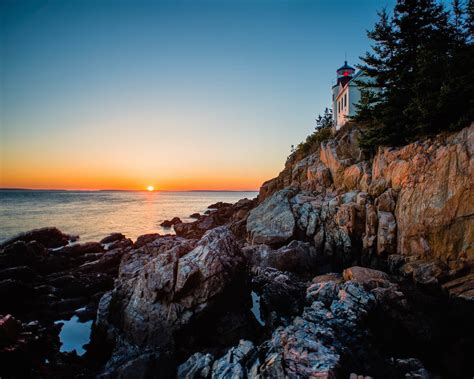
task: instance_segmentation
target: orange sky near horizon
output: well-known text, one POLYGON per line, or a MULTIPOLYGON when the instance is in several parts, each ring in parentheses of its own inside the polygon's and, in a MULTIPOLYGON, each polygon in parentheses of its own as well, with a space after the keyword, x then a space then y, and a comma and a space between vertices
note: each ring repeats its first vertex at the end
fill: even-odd
POLYGON ((11 170, 1 170, 0 181, 0 188, 56 189, 77 190, 102 190, 106 189, 123 190, 144 190, 149 186, 153 186, 156 191, 217 190, 244 190, 257 191, 263 182, 272 177, 272 173, 268 172, 267 176, 263 178, 257 173, 250 175, 242 170, 235 172, 218 171, 213 173, 206 170, 200 172, 171 175, 170 174, 162 175, 150 173, 146 175, 142 175, 124 172, 107 172, 107 170, 78 168, 73 166, 50 169, 40 169, 36 166, 17 166, 11 170))
POLYGON ((258 191, 261 185, 264 181, 257 178, 229 177, 209 178, 194 178, 190 177, 153 179, 145 180, 129 178, 109 177, 95 177, 91 175, 86 175, 82 177, 64 176, 59 176, 51 177, 38 174, 32 173, 27 176, 2 178, 0 188, 50 189, 81 190, 102 190, 106 189, 117 190, 146 190, 148 186, 153 186, 155 191, 216 190, 253 191, 258 191))
MULTIPOLYGON (((283 166, 287 148, 282 148, 282 144, 274 143, 276 136, 267 137, 268 144, 263 155, 261 139, 251 139, 249 131, 237 127, 238 120, 227 121, 228 128, 209 131, 207 120, 201 112, 201 122, 194 121, 193 127, 184 128, 180 125, 191 125, 193 114, 188 117, 153 117, 148 109, 144 109, 142 115, 134 117, 129 114, 121 116, 112 111, 101 119, 94 114, 86 121, 59 120, 59 124, 68 124, 69 128, 57 128, 51 131, 37 129, 23 135, 21 128, 12 127, 3 130, 3 141, 8 141, 0 148, 0 188, 56 189, 76 189, 90 190, 99 189, 142 190, 151 185, 157 190, 178 191, 207 189, 212 190, 258 190, 263 182, 277 175, 283 166), (137 130, 136 124, 142 125, 137 130)), ((255 131, 254 136, 262 133, 254 123, 255 131)))
MULTIPOLYGON (((160 157, 156 156, 156 161, 148 156, 145 161, 141 159, 136 162, 127 161, 126 156, 130 153, 124 153, 124 161, 97 157, 90 156, 86 153, 81 156, 76 154, 52 159, 47 156, 41 155, 37 157, 13 153, 9 154, 1 153, 0 180, 0 188, 56 189, 79 190, 100 190, 104 189, 127 190, 144 190, 149 186, 153 186, 156 190, 175 191, 198 190, 258 190, 263 182, 277 175, 279 170, 271 165, 265 166, 265 159, 251 167, 247 163, 239 167, 239 162, 209 163, 196 164, 200 158, 190 158, 192 164, 187 165, 180 160, 174 164, 164 163, 160 157)), ((220 160, 225 162, 225 157, 220 160)))

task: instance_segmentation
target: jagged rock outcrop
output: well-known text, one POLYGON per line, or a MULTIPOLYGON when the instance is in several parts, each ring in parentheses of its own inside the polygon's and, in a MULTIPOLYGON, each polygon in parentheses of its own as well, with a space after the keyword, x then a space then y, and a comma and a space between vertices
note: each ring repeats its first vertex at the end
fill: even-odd
POLYGON ((178 224, 182 223, 181 219, 178 217, 174 217, 170 220, 165 220, 159 225, 165 228, 170 228, 175 225, 178 224))
MULTIPOLYGON (((381 222, 379 228, 377 212, 373 217, 370 206, 374 204, 365 192, 353 191, 338 195, 334 193, 319 194, 292 188, 283 192, 278 192, 268 198, 260 206, 253 210, 247 220, 248 242, 253 246, 246 249, 255 251, 255 256, 250 258, 251 262, 265 262, 272 267, 297 272, 296 268, 290 268, 290 263, 285 267, 275 265, 275 259, 286 250, 281 248, 275 252, 263 247, 254 246, 263 243, 268 244, 268 240, 275 242, 274 237, 279 230, 280 223, 273 223, 280 218, 288 219, 294 227, 293 237, 301 240, 310 242, 315 248, 306 255, 306 260, 312 262, 312 268, 316 266, 320 270, 328 269, 333 265, 347 266, 356 263, 362 252, 364 245, 364 239, 368 240, 366 250, 371 254, 383 255, 385 251, 396 251, 396 240, 395 236, 396 224, 381 222), (269 204, 277 203, 281 201, 282 194, 284 194, 284 207, 271 207, 271 216, 267 214, 267 219, 256 218, 257 212, 263 212, 269 204), (373 235, 366 235, 366 230, 372 231, 373 235), (256 215, 254 220, 251 215, 256 215), (379 234, 381 239, 376 239, 379 234)), ((281 240, 289 238, 291 227, 281 234, 281 240)), ((391 213, 386 212, 381 216, 383 221, 388 220, 391 213)), ((304 267, 301 259, 299 259, 300 271, 304 267)))
POLYGON ((430 140, 417 142, 400 148, 386 148, 380 149, 374 159, 372 171, 374 181, 385 182, 387 187, 399 192, 395 214, 398 226, 398 237, 397 252, 404 255, 418 255, 429 258, 438 258, 451 265, 455 265, 474 261, 474 125, 450 136, 443 136, 430 140))
POLYGON ((304 295, 306 286, 296 275, 270 268, 266 268, 253 277, 252 282, 252 287, 256 294, 260 295, 260 302, 259 306, 262 317, 265 321, 266 330, 274 330, 276 326, 287 325, 293 317, 300 314, 303 308, 305 299, 304 295))
POLYGON ((177 377, 181 379, 206 378, 211 377, 212 367, 215 357, 211 354, 204 354, 199 352, 194 354, 185 362, 179 366, 178 371, 177 377))
POLYGON ((247 231, 253 243, 262 243, 270 245, 275 244, 287 242, 293 236, 295 225, 295 221, 288 198, 295 194, 291 189, 286 189, 278 192, 273 195, 251 211, 247 219, 247 231))
POLYGON ((277 328, 272 334, 271 338, 256 347, 251 341, 241 341, 220 358, 210 354, 196 353, 178 368, 178 378, 197 378, 202 377, 223 378, 227 377, 268 378, 302 377, 307 378, 331 378, 348 376, 350 372, 368 373, 377 374, 382 377, 395 377, 416 371, 429 375, 418 360, 402 359, 384 356, 379 350, 364 325, 376 308, 386 306, 393 303, 393 298, 397 298, 399 302, 404 300, 403 294, 398 292, 398 288, 384 272, 358 267, 354 267, 347 270, 342 277, 336 274, 326 275, 314 278, 313 283, 307 290, 307 305, 300 316, 295 317, 288 325, 277 328))
POLYGON ((123 233, 116 232, 110 234, 99 241, 101 245, 106 245, 119 241, 126 239, 125 235, 121 234, 123 233))
MULTIPOLYGON (((269 220, 284 216, 290 220, 286 199, 292 208, 295 225, 294 237, 301 240, 314 242, 317 252, 321 252, 332 264, 339 263, 346 266, 359 262, 373 264, 394 254, 412 257, 419 260, 437 260, 447 265, 452 274, 436 281, 443 285, 445 280, 454 280, 458 276, 469 274, 474 266, 474 125, 450 135, 445 135, 395 148, 380 148, 371 161, 357 146, 358 130, 354 127, 345 129, 337 134, 334 138, 322 143, 318 151, 303 158, 300 153, 290 156, 284 169, 278 177, 263 184, 259 196, 261 214, 268 204, 275 203, 269 220), (280 209, 277 203, 283 188, 291 189, 291 195, 287 195, 280 209)), ((265 235, 271 233, 251 218, 247 225, 250 242, 255 244, 266 243, 265 235)), ((470 289, 473 285, 468 275, 458 288, 465 298, 472 298, 470 289)), ((281 239, 290 235, 289 230, 281 239)))
POLYGON ((0 295, 3 300, 0 304, 0 313, 10 313, 24 321, 40 319, 49 320, 55 317, 62 318, 70 317, 79 308, 84 308, 89 311, 93 311, 97 306, 99 299, 104 292, 112 288, 122 256, 126 248, 116 248, 106 251, 100 243, 94 242, 79 244, 70 244, 66 246, 51 248, 46 248, 39 240, 50 246, 55 246, 59 243, 66 243, 66 235, 55 228, 47 228, 24 233, 14 238, 0 249, 0 295))
POLYGON ((349 129, 346 133, 342 134, 338 139, 331 139, 321 144, 320 153, 320 160, 330 171, 336 189, 343 189, 347 191, 355 189, 359 189, 363 191, 367 191, 371 176, 370 171, 370 166, 367 162, 363 160, 364 156, 357 143, 359 133, 357 129, 349 129))
POLYGON ((92 348, 88 353, 88 357, 78 355, 74 352, 68 353, 60 351, 61 342, 67 345, 68 341, 60 341, 59 335, 64 321, 76 315, 80 322, 91 322, 95 317, 99 301, 103 294, 113 288, 122 256, 133 243, 121 234, 114 234, 100 243, 94 242, 71 244, 69 237, 55 228, 46 228, 24 233, 4 243, 0 250, 0 313, 7 316, 0 316, 0 377, 92 377, 95 371, 94 364, 89 364, 97 358, 92 348))
MULTIPOLYGON (((229 287, 239 285, 239 276, 243 267, 243 259, 234 235, 227 227, 218 227, 207 232, 199 241, 183 239, 179 237, 170 237, 158 238, 155 243, 151 243, 142 247, 137 251, 132 251, 124 258, 120 270, 121 283, 113 291, 102 298, 96 323, 106 332, 116 345, 116 356, 124 356, 122 350, 126 346, 126 355, 134 356, 133 350, 141 349, 173 348, 175 334, 195 321, 202 315, 213 311, 220 313, 213 307, 228 293, 229 287)), ((107 369, 108 373, 117 369, 112 358, 107 369)), ((233 302, 239 302, 234 297, 233 302)))
POLYGON ((346 281, 353 281, 361 284, 369 288, 382 287, 386 282, 390 280, 388 275, 384 272, 364 267, 354 266, 343 271, 343 279, 346 281))
POLYGON ((9 239, 5 241, 0 244, 0 249, 12 244, 18 241, 28 242, 35 241, 42 244, 45 248, 56 248, 64 246, 78 239, 78 237, 69 235, 63 233, 58 229, 54 227, 46 227, 44 228, 36 229, 20 234, 9 239))
POLYGON ((292 242, 278 249, 274 249, 269 246, 264 244, 247 246, 243 248, 243 252, 248 261, 248 265, 255 273, 261 269, 272 268, 282 271, 292 272, 304 276, 312 276, 318 269, 318 255, 315 248, 308 242, 293 240, 292 242))
MULTIPOLYGON (((290 156, 281 175, 263 184, 257 201, 244 199, 235 204, 217 203, 191 223, 173 219, 176 235, 147 234, 133 242, 117 232, 97 243, 69 244, 69 237, 54 229, 32 231, 0 247, 0 312, 29 319, 53 320, 57 315, 70 316, 80 306, 89 319, 97 312, 94 340, 96 351, 103 349, 102 366, 94 368, 101 378, 160 377, 200 378, 371 377, 430 377, 427 367, 444 377, 472 376, 471 360, 474 306, 473 207, 473 142, 474 125, 461 131, 395 148, 381 148, 372 159, 357 147, 359 131, 353 127, 345 128, 306 157, 299 152, 290 156)), ((21 346, 21 328, 41 334, 38 328, 0 318, 0 349, 21 346)), ((76 373, 82 361, 77 357, 63 361, 75 364, 76 373)))
POLYGON ((186 238, 199 238, 203 236, 205 232, 218 226, 228 225, 231 229, 238 237, 245 233, 244 228, 246 219, 250 211, 255 205, 255 200, 242 199, 234 204, 220 202, 210 205, 208 213, 206 215, 197 217, 197 220, 193 222, 180 222, 172 224, 177 235, 186 238))
POLYGON ((251 341, 241 340, 237 346, 233 347, 223 356, 216 360, 215 356, 211 354, 194 353, 186 362, 179 366, 177 378, 182 379, 213 378, 243 378, 247 377, 246 372, 246 366, 250 363, 254 362, 256 358, 257 350, 251 341))

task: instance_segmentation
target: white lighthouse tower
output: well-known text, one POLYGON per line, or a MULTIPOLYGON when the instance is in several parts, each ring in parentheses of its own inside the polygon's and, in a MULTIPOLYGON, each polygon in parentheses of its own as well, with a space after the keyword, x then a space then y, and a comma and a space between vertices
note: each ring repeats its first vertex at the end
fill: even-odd
POLYGON ((346 60, 343 66, 336 71, 337 75, 337 79, 336 83, 332 88, 333 95, 332 96, 333 109, 334 125, 336 130, 338 130, 348 121, 349 117, 355 115, 356 109, 356 105, 360 100, 361 96, 360 89, 357 85, 355 79, 362 79, 363 74, 361 70, 355 75, 355 69, 347 64, 346 60))

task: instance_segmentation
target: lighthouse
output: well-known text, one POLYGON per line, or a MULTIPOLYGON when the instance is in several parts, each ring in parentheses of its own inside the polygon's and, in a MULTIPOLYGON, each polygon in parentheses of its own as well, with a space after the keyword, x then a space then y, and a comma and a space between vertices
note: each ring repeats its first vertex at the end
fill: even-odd
POLYGON ((335 129, 338 130, 349 120, 349 117, 355 115, 356 111, 356 104, 360 101, 361 93, 359 86, 357 84, 355 79, 362 80, 366 77, 362 71, 355 72, 356 70, 345 61, 343 66, 336 70, 337 76, 336 84, 332 88, 333 120, 335 129))

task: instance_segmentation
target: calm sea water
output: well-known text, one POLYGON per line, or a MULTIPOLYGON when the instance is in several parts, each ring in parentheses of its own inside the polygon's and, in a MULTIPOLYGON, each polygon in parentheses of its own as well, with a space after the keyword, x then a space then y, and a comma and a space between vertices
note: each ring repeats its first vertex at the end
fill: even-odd
POLYGON ((21 232, 41 227, 54 226, 66 233, 79 235, 81 241, 96 241, 113 232, 120 232, 135 240, 139 235, 156 232, 161 233, 171 233, 173 229, 164 229, 158 225, 164 220, 177 216, 184 221, 192 221, 187 217, 194 212, 203 213, 210 204, 220 201, 233 203, 243 198, 254 198, 258 192, 138 192, 100 191, 45 191, 1 190, 0 195, 0 242, 21 232))

